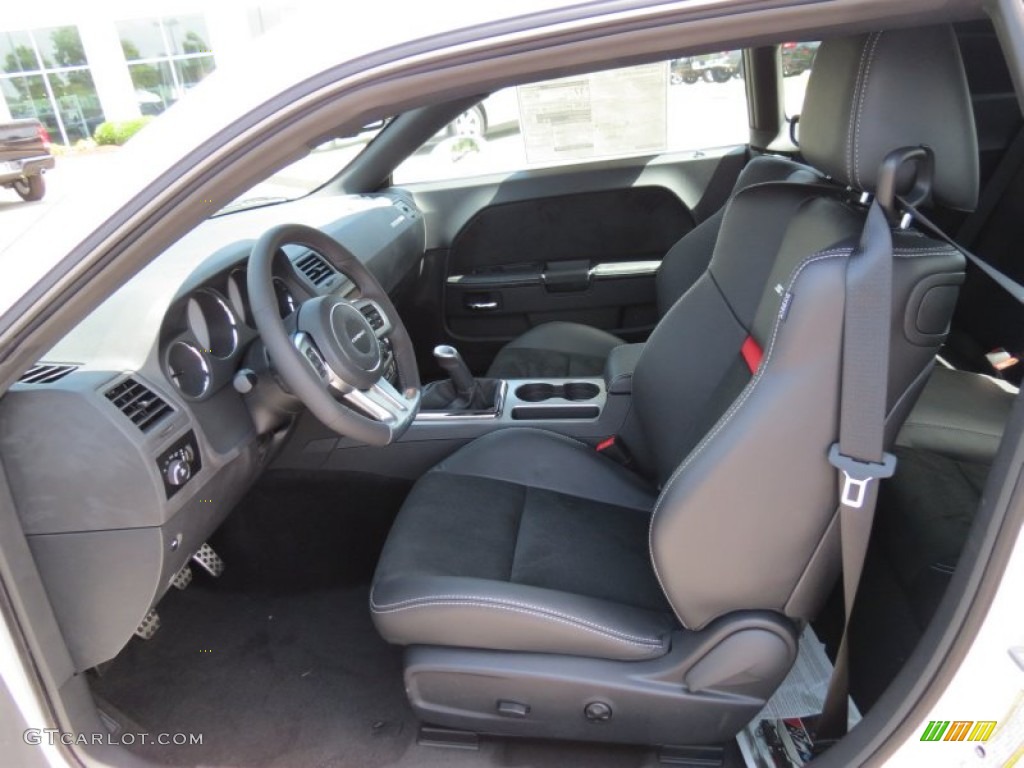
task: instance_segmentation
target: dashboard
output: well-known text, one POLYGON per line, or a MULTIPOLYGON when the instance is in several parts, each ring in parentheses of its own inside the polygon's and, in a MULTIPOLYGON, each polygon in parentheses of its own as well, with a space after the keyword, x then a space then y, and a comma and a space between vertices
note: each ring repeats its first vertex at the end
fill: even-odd
MULTIPOLYGON (((232 382, 241 365, 251 344, 258 336, 249 301, 247 286, 247 273, 244 254, 242 261, 187 293, 172 304, 165 316, 160 335, 160 357, 163 373, 184 400, 191 402, 204 400, 232 382)), ((335 292, 348 293, 345 279, 317 253, 307 252, 293 262, 285 252, 278 252, 273 283, 279 315, 284 318, 293 313, 303 301, 315 295, 335 292), (313 286, 301 285, 299 276, 308 274, 317 278, 313 286)))
MULTIPOLYGON (((0 401, 0 452, 23 527, 78 670, 89 668, 116 655, 185 566, 265 468, 303 408, 279 378, 255 328, 246 283, 248 258, 256 238, 272 226, 290 221, 316 227, 346 246, 390 292, 421 263, 425 239, 422 215, 408 198, 391 193, 378 195, 320 196, 209 219, 175 244, 124 285, 51 350, 0 401)), ((354 295, 356 287, 319 254, 304 247, 287 245, 274 256, 273 279, 279 312, 285 318, 305 300, 325 294, 354 295)))

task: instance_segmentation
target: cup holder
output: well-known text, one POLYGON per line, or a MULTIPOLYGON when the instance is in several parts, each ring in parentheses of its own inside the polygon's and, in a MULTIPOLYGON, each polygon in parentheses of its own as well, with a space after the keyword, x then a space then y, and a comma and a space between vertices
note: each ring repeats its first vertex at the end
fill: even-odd
POLYGON ((575 401, 589 400, 597 396, 600 391, 599 387, 595 384, 587 382, 568 382, 562 386, 562 397, 568 400, 575 401))
POLYGON ((584 401, 592 399, 598 395, 600 391, 598 385, 588 382, 569 382, 559 385, 543 382, 535 382, 521 385, 514 390, 516 397, 525 402, 540 402, 554 398, 561 398, 572 401, 584 401))
POLYGON ((532 383, 519 386, 516 390, 515 393, 518 398, 526 402, 538 402, 549 399, 556 396, 556 390, 562 389, 551 384, 545 383, 532 383))

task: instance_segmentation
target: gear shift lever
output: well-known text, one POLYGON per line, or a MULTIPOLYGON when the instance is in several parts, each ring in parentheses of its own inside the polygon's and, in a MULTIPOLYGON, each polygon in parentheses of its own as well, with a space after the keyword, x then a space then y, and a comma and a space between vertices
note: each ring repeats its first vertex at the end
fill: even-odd
POLYGON ((484 411, 494 414, 498 411, 498 395, 502 381, 495 379, 475 379, 457 350, 449 345, 437 345, 433 351, 436 362, 448 375, 450 379, 428 383, 423 392, 421 409, 425 411, 459 412, 484 411))
POLYGON ((439 345, 434 348, 433 353, 437 362, 448 374, 454 386, 457 396, 468 404, 473 403, 476 398, 478 384, 459 353, 452 345, 439 345))

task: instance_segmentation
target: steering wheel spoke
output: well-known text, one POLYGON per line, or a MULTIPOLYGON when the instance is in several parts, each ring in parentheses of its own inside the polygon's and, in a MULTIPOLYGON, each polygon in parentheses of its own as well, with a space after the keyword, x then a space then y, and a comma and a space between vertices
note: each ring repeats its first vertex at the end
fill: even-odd
POLYGON ((387 379, 382 378, 367 390, 353 389, 342 396, 343 400, 375 420, 387 424, 399 424, 418 408, 419 400, 419 391, 414 392, 410 399, 397 390, 387 379))
POLYGON ((327 363, 322 354, 309 334, 300 331, 292 334, 292 342, 303 358, 307 362, 311 369, 326 387, 331 387, 341 393, 350 388, 345 383, 327 363))

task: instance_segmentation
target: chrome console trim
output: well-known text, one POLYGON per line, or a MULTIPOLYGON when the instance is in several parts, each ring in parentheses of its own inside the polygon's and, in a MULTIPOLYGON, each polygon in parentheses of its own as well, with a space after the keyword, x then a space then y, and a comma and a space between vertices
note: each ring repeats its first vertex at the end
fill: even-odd
POLYGON ((495 399, 495 404, 492 408, 485 410, 449 411, 428 411, 420 410, 416 417, 414 422, 457 420, 489 420, 496 419, 501 415, 505 402, 509 383, 505 380, 501 380, 495 399))

